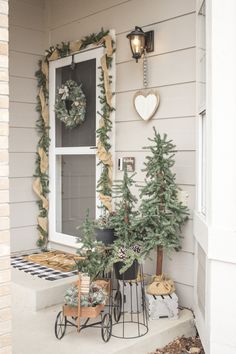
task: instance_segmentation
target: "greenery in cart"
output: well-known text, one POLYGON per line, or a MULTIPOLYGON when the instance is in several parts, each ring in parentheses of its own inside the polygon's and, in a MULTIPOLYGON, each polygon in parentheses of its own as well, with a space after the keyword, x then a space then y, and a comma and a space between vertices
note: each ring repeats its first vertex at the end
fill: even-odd
POLYGON ((140 196, 141 202, 139 210, 140 212, 140 217, 136 226, 142 236, 145 246, 145 248, 148 253, 152 250, 157 247, 157 261, 156 274, 162 274, 163 250, 172 251, 178 251, 181 247, 181 230, 188 217, 188 209, 179 199, 179 189, 175 180, 175 174, 171 171, 175 163, 174 159, 176 146, 168 139, 166 134, 162 137, 154 128, 154 138, 149 138, 151 145, 144 148, 150 150, 150 155, 146 157, 144 172, 146 173, 145 182, 141 189, 140 196))
POLYGON ((83 223, 79 228, 80 236, 76 239, 79 244, 77 251, 77 254, 82 258, 76 262, 78 269, 81 273, 86 273, 90 276, 91 280, 95 279, 97 277, 102 274, 107 267, 107 262, 106 251, 105 247, 102 242, 98 242, 95 238, 95 225, 93 220, 89 219, 89 213, 88 211, 86 217, 83 223))
MULTIPOLYGON (((80 306, 85 307, 94 307, 100 304, 105 304, 106 300, 106 294, 102 288, 103 287, 101 287, 95 283, 91 283, 90 287, 89 292, 88 294, 81 294, 80 297, 80 306)), ((66 291, 65 295, 64 300, 67 305, 75 307, 78 306, 78 285, 74 285, 69 288, 66 291)))

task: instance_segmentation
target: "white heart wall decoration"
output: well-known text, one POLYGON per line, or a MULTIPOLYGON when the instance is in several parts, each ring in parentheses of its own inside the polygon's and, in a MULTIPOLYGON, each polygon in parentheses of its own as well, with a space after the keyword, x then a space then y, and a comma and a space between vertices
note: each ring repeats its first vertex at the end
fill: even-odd
POLYGON ((140 91, 135 94, 134 99, 134 106, 136 111, 139 115, 144 121, 148 121, 154 115, 157 110, 159 106, 160 100, 159 94, 157 92, 149 91, 148 93, 141 91, 140 91))

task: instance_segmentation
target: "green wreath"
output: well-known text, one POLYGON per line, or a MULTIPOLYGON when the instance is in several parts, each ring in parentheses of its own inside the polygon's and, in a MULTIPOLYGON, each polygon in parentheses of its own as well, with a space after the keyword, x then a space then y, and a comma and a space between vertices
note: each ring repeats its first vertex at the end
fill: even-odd
POLYGON ((74 128, 81 124, 85 121, 86 107, 86 98, 82 90, 81 85, 78 86, 76 82, 72 80, 67 80, 61 87, 57 89, 55 106, 55 110, 56 118, 63 122, 67 128, 73 129, 74 128))

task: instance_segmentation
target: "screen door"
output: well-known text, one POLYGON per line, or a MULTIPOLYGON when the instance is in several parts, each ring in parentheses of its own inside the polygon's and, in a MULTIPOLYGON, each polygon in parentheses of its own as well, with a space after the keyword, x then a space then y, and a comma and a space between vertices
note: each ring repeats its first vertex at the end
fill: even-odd
POLYGON ((97 180, 99 179, 100 169, 97 165, 96 148, 96 132, 99 117, 97 113, 100 109, 99 98, 99 69, 101 56, 103 55, 103 48, 98 48, 73 55, 74 57, 66 57, 50 63, 49 93, 50 103, 50 136, 51 140, 50 149, 50 192, 49 199, 50 203, 49 210, 49 239, 50 241, 72 246, 76 246, 76 237, 79 233, 78 229, 85 217, 88 209, 90 217, 94 219, 99 216, 99 203, 96 190, 97 180), (56 118, 54 110, 56 91, 63 84, 68 80, 72 80, 81 86, 86 98, 86 117, 84 122, 80 125, 72 129, 67 128, 63 122, 56 118))

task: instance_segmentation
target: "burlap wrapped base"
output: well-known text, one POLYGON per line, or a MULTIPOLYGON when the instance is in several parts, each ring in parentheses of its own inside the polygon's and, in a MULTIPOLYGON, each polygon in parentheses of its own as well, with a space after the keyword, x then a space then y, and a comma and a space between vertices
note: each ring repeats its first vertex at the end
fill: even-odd
POLYGON ((151 295, 165 295, 172 294, 175 290, 174 281, 163 274, 162 274, 158 276, 154 276, 152 279, 152 281, 147 287, 147 293, 151 295))

